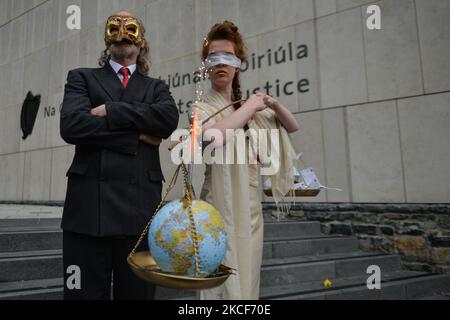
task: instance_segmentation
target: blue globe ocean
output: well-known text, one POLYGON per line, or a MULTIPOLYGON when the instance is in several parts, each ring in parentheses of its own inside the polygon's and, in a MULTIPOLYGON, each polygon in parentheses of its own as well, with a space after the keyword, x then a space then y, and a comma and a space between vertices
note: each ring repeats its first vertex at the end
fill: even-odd
MULTIPOLYGON (((182 275, 191 276, 195 276, 195 262, 194 247, 190 230, 190 221, 187 208, 183 208, 183 204, 182 200, 176 200, 167 204, 157 212, 153 220, 149 229, 148 236, 149 247, 152 255, 162 271, 182 275)), ((227 247, 227 237, 224 228, 224 222, 220 214, 213 206, 206 202, 199 200, 193 200, 191 205, 199 241, 200 275, 205 276, 210 274, 218 268, 224 259, 227 247)))

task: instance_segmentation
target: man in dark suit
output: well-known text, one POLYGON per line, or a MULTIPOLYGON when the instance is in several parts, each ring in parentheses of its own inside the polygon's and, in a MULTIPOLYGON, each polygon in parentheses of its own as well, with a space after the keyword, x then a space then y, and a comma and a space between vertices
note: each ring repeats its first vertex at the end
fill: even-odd
MULTIPOLYGON (((145 76, 149 70, 148 53, 149 49, 145 36, 145 31, 140 21, 129 13, 122 10, 108 19, 105 30, 106 49, 100 60, 101 69, 77 69, 69 72, 61 111, 60 130, 62 138, 68 143, 76 146, 74 160, 67 173, 68 184, 62 222, 63 235, 64 299, 111 299, 111 284, 114 299, 153 299, 154 288, 133 275, 125 261, 161 199, 163 177, 160 164, 159 145, 163 139, 167 139, 177 127, 179 116, 176 105, 166 84, 162 81, 145 76), (81 286, 73 285, 72 269, 81 271, 81 286)), ((149 249, 145 239, 141 250, 149 249)))

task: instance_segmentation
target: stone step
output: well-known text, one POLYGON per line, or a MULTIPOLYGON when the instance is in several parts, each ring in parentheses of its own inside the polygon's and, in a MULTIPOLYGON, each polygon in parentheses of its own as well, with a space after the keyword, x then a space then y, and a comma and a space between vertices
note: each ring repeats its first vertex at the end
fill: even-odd
MULTIPOLYGON (((0 269, 4 271, 0 275, 0 281, 32 280, 35 279, 54 278, 60 276, 62 268, 61 250, 45 250, 43 251, 9 252, 0 253, 0 269)), ((315 255, 344 252, 349 253, 357 249, 356 239, 341 237, 336 238, 332 238, 305 239, 289 241, 276 241, 265 243, 264 255, 265 259, 271 259, 272 266, 286 263, 285 258, 315 254, 315 255), (279 261, 278 264, 273 261, 279 261)), ((326 270, 332 267, 328 264, 318 266, 320 270, 326 270)), ((340 262, 339 266, 343 267, 343 262, 340 262)), ((296 263, 301 262, 291 262, 291 266, 296 263)), ((351 269, 351 266, 346 267, 351 269)), ((322 257, 326 260, 328 258, 322 257)))
POLYGON ((416 299, 427 296, 438 295, 443 291, 448 290, 450 286, 450 277, 447 275, 440 275, 425 273, 414 275, 410 275, 405 272, 400 272, 389 275, 382 281, 380 290, 368 290, 366 283, 362 279, 358 281, 347 280, 344 284, 332 286, 331 288, 325 289, 300 291, 296 293, 292 290, 287 289, 284 294, 278 295, 267 293, 263 299, 292 300, 409 300, 416 299))
MULTIPOLYGON (((401 270, 382 272, 382 279, 381 290, 367 290, 366 283, 368 275, 358 276, 348 276, 337 278, 329 277, 333 285, 329 288, 324 288, 323 279, 303 282, 296 284, 281 285, 261 288, 261 299, 328 299, 332 300, 341 299, 414 299, 437 300, 447 300, 448 296, 444 293, 450 291, 450 277, 443 275, 437 275, 421 272, 401 270)), ((19 281, 7 283, 0 283, 0 300, 10 299, 31 300, 57 300, 62 299, 62 279, 46 279, 42 280, 19 281)), ((178 291, 173 289, 158 287, 156 293, 156 299, 162 300, 169 299, 183 300, 188 299, 197 299, 195 293, 191 291, 178 291)), ((338 254, 333 256, 338 260, 338 254)))
POLYGON ((294 237, 317 236, 322 234, 320 224, 319 222, 269 222, 265 223, 264 230, 264 238, 270 239, 274 239, 282 237, 294 237))
POLYGON ((62 265, 62 259, 61 250, 44 250, 40 251, 0 253, 0 282, 24 281, 28 280, 45 279, 56 278, 61 276, 63 270, 62 265))
POLYGON ((0 261, 3 259, 25 258, 34 257, 59 255, 63 254, 61 249, 53 249, 51 250, 38 250, 26 251, 10 252, 6 252, 0 253, 0 261))
POLYGON ((310 255, 280 258, 276 258, 264 259, 262 263, 262 267, 267 267, 279 265, 288 265, 300 263, 318 262, 329 261, 335 261, 344 260, 352 258, 378 257, 382 256, 386 256, 386 254, 381 253, 358 251, 352 252, 336 253, 326 254, 310 255))
POLYGON ((0 300, 17 300, 15 299, 24 300, 22 299, 31 300, 62 300, 63 284, 63 278, 56 278, 54 279, 31 280, 25 281, 16 281, 12 282, 0 283, 0 300))
MULTIPOLYGON (((366 283, 368 275, 356 277, 348 277, 332 279, 332 287, 325 288, 322 281, 316 281, 290 285, 269 287, 262 287, 260 292, 262 300, 400 300, 409 299, 444 300, 448 297, 445 292, 449 290, 450 282, 450 277, 446 275, 439 275, 420 272, 400 270, 386 273, 382 273, 381 290, 369 290, 366 283)), ((179 296, 173 300, 196 300, 197 296, 193 294, 189 296, 179 296)))
POLYGON ((450 300, 450 292, 442 292, 441 294, 437 294, 429 296, 416 298, 413 300, 450 300))
POLYGON ((0 232, 23 231, 28 231, 49 230, 60 230, 61 219, 57 218, 44 218, 42 219, 0 219, 0 232))
MULTIPOLYGON (((334 261, 360 258, 360 259, 364 258, 379 257, 381 254, 377 254, 362 252, 356 252, 348 254, 334 254, 319 256, 309 256, 286 259, 274 259, 264 260, 261 275, 261 279, 271 276, 266 274, 267 272, 265 266, 270 266, 277 265, 282 266, 287 264, 291 265, 307 263, 321 263, 324 261, 330 261, 333 263, 334 261)), ((183 299, 187 297, 195 297, 195 293, 188 291, 181 292, 177 290, 169 288, 157 288, 156 294, 156 298, 161 300, 172 299, 183 299)), ((323 283, 327 276, 325 275, 314 281, 317 283, 323 283)), ((303 283, 302 279, 295 279, 296 283, 303 283)), ((364 275, 367 280, 368 274, 367 276, 364 269, 364 275)), ((302 272, 309 272, 306 269, 302 272)), ((263 281, 261 281, 261 286, 263 286, 263 281)))
POLYGON ((354 257, 338 259, 335 260, 298 262, 284 264, 280 261, 279 263, 272 265, 266 265, 262 267, 261 278, 261 287, 274 286, 313 281, 323 281, 328 278, 337 278, 353 276, 362 276, 366 275, 367 267, 371 265, 376 265, 380 267, 382 272, 398 271, 402 269, 400 257, 396 255, 378 255, 366 257, 354 257))
MULTIPOLYGON (((321 299, 328 293, 350 288, 354 288, 364 286, 368 290, 366 285, 369 275, 364 275, 336 278, 329 278, 331 285, 330 287, 325 287, 323 280, 310 281, 301 283, 267 287, 261 287, 261 299, 284 299, 297 296, 305 296, 312 298, 316 296, 321 299)), ((384 290, 386 284, 392 281, 418 278, 429 275, 428 273, 415 271, 399 270, 386 272, 381 272, 381 290, 384 290)))
POLYGON ((24 231, 4 232, 0 232, 0 252, 11 252, 24 251, 43 250, 47 250, 62 249, 62 232, 58 230, 48 230, 46 231, 24 231))
MULTIPOLYGON (((358 249, 358 242, 356 238, 337 236, 316 236, 318 237, 295 238, 291 238, 276 240, 273 239, 265 241, 263 249, 264 254, 264 258, 279 258, 296 256, 301 255, 324 254, 338 252, 349 252, 358 249)), ((41 231, 37 232, 27 233, 0 234, 0 245, 1 251, 0 258, 19 256, 23 253, 27 255, 31 254, 38 255, 40 251, 49 251, 43 249, 58 250, 61 248, 61 233, 54 231, 41 231)))
MULTIPOLYGON (((20 281, 32 281, 27 284, 38 284, 45 283, 47 286, 36 290, 46 289, 49 285, 45 282, 47 278, 51 279, 56 278, 61 275, 62 265, 61 250, 49 250, 47 251, 21 252, 19 257, 16 253, 3 253, 0 257, 0 267, 2 271, 0 282, 10 282, 10 286, 14 287, 20 281)), ((345 271, 345 261, 351 259, 375 258, 381 255, 373 253, 368 253, 360 251, 351 253, 338 253, 323 255, 308 256, 279 259, 265 259, 263 262, 262 274, 261 279, 271 277, 271 275, 266 275, 267 272, 272 273, 273 267, 286 267, 287 273, 293 268, 300 270, 298 275, 301 276, 309 270, 315 268, 314 264, 318 265, 319 270, 325 270, 328 265, 324 267, 322 263, 327 262, 333 265, 337 263, 336 269, 343 272, 345 271), (298 268, 299 265, 305 265, 305 268, 298 268)), ((157 298, 163 299, 180 297, 180 292, 166 288, 158 288, 157 293, 157 298)), ((0 293, 11 287, 4 283, 0 287, 0 293)), ((192 293, 186 292, 181 295, 186 296, 192 293)), ((302 281, 301 277, 295 281, 302 281)), ((29 291, 31 288, 25 288, 29 291)))
POLYGON ((0 294, 0 301, 3 300, 63 300, 63 290, 62 285, 61 287, 48 289, 43 289, 29 290, 23 291, 11 292, 0 294))
MULTIPOLYGON (((36 238, 43 237, 45 243, 49 244, 49 247, 58 247, 55 243, 57 242, 58 232, 34 232, 33 234, 29 233, 21 234, 14 233, 24 241, 28 240, 26 247, 36 250, 24 251, 19 252, 6 250, 0 254, 0 269, 3 270, 0 276, 0 281, 30 280, 35 279, 42 279, 46 277, 58 277, 62 269, 61 265, 62 261, 60 249, 50 250, 38 250, 41 249, 39 245, 34 245, 31 240, 36 238), (52 276, 52 271, 57 273, 52 276)), ((289 240, 270 241, 264 243, 263 252, 264 259, 277 259, 301 256, 305 256, 344 252, 349 253, 358 249, 358 241, 354 238, 325 236, 327 237, 311 237, 289 240)), ((15 247, 24 249, 19 245, 15 247)))
MULTIPOLYGON (((0 252, 8 252, 58 249, 62 249, 62 233, 54 220, 43 223, 39 228, 35 222, 32 226, 23 224, 19 226, 3 226, 0 230, 0 252)), ((320 223, 312 222, 283 222, 279 223, 269 223, 265 224, 265 241, 296 239, 303 237, 321 236, 320 229, 320 223)))
MULTIPOLYGON (((19 281, 0 283, 0 300, 63 300, 63 278, 57 278, 55 279, 47 279, 35 280, 19 281)), ((157 287, 155 297, 158 300, 165 300, 173 298, 195 296, 195 292, 191 291, 184 291, 171 289, 163 287, 157 287)))
POLYGON ((61 288, 63 284, 63 278, 50 278, 48 279, 31 280, 25 281, 1 282, 0 285, 0 294, 7 292, 11 292, 28 290, 45 289, 57 288, 61 288))
POLYGON ((344 252, 351 252, 359 249, 359 243, 357 239, 352 237, 336 236, 321 236, 317 237, 311 237, 295 239, 273 241, 275 240, 264 242, 263 253, 264 258, 279 258, 300 256, 307 255, 313 255, 344 252))

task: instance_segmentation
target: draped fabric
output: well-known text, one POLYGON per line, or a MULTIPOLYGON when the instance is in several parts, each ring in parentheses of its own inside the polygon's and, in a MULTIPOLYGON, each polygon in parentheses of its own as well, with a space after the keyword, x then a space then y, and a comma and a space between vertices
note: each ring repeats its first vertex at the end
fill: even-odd
MULTIPOLYGON (((263 222, 262 209, 259 189, 258 164, 207 164, 201 198, 215 206, 224 218, 226 231, 228 236, 228 249, 223 264, 237 270, 221 287, 200 291, 200 299, 247 299, 254 300, 259 299, 260 271, 261 267, 263 247, 263 222)), ((288 134, 276 118, 274 113, 270 108, 257 113, 248 124, 250 129, 279 129, 279 150, 280 170, 270 177, 272 184, 272 190, 278 202, 288 191, 293 184, 293 158, 294 152, 288 134)), ((202 101, 194 106, 199 113, 202 120, 210 116, 228 104, 221 94, 212 90, 202 101)), ((258 143, 253 130, 246 142, 246 150, 257 150, 258 143)), ((225 146, 220 148, 215 148, 217 152, 222 151, 224 155, 226 150, 217 149, 235 148, 234 153, 235 161, 238 153, 243 151, 236 149, 237 144, 229 144, 234 139, 227 139, 225 146)), ((215 116, 211 121, 219 121, 233 112, 232 107, 215 116)))

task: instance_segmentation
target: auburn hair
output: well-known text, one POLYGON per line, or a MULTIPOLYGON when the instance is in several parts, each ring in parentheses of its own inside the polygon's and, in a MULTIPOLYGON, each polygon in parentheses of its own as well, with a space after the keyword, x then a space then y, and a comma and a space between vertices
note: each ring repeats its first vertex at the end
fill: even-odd
MULTIPOLYGON (((242 35, 239 31, 238 27, 232 22, 225 20, 224 22, 216 24, 212 27, 204 41, 202 52, 202 60, 204 60, 208 57, 211 42, 215 40, 227 40, 233 43, 235 54, 242 62, 246 62, 248 58, 247 49, 244 42, 242 35)), ((240 83, 239 73, 237 71, 233 79, 232 86, 233 100, 237 101, 242 99, 242 93, 240 83)), ((241 107, 240 103, 237 107, 241 107)))

